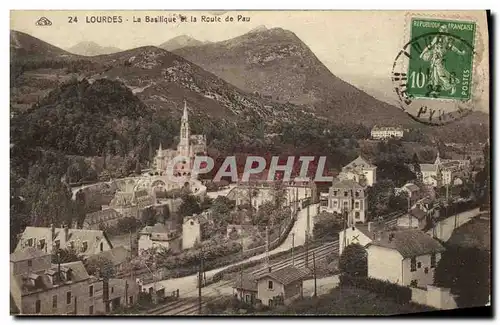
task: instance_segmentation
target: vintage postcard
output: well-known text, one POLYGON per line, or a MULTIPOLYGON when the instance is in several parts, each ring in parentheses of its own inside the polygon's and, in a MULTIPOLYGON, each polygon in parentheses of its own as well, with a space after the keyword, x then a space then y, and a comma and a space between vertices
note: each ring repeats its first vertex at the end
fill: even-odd
POLYGON ((11 315, 139 315, 150 316, 209 315, 460 315, 464 308, 474 307, 477 314, 491 315, 490 120, 489 13, 485 11, 83 11, 48 10, 44 11, 10 11, 10 304, 11 315))

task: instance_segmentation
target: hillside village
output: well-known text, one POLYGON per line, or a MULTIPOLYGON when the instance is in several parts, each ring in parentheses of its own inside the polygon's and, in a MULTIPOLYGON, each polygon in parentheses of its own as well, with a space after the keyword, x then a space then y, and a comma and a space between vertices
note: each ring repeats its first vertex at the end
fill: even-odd
MULTIPOLYGON (((161 45, 185 58, 153 46, 125 51, 114 48, 98 49, 94 43, 87 50, 103 55, 95 59, 78 56, 62 62, 58 58, 68 52, 43 42, 47 57, 21 65, 23 51, 18 51, 18 74, 12 87, 10 303, 12 315, 185 315, 208 314, 228 315, 353 314, 402 314, 485 306, 491 301, 491 273, 490 143, 488 136, 456 143, 446 129, 430 131, 398 116, 390 120, 382 118, 367 126, 354 119, 339 125, 333 124, 324 106, 308 112, 293 91, 283 90, 288 100, 268 98, 258 91, 280 92, 281 83, 274 89, 227 83, 213 64, 207 71, 187 60, 189 56, 200 59, 196 50, 181 43, 220 51, 227 43, 204 43, 182 38, 161 45), (215 172, 198 174, 195 167, 196 157, 212 156, 216 171, 228 155, 234 156, 239 181, 227 177, 214 181, 215 172), (261 155, 267 167, 242 180, 246 158, 261 155), (316 181, 319 157, 327 157, 324 173, 332 181, 316 181), (271 158, 277 156, 281 167, 291 159, 291 179, 286 179, 284 169, 271 165, 271 158), (304 178, 299 156, 313 157, 304 178), (58 134, 42 131, 49 126, 62 130, 58 134), (22 97, 24 91, 33 91, 34 97, 22 97), (58 82, 46 77, 52 74, 60 75, 58 82), (86 72, 70 77, 72 69, 86 72), (144 70, 159 79, 144 77, 144 70)), ((311 51, 290 31, 260 29, 253 32, 294 42, 293 53, 303 57, 311 51)), ((371 101, 370 95, 355 93, 366 106, 387 108, 389 104, 371 101)), ((23 42, 42 42, 26 34, 11 31, 18 47, 23 42)), ((255 40, 252 35, 242 35, 238 41, 247 46, 255 40)), ((336 84, 351 90, 350 85, 335 77, 336 84)), ((322 77, 327 78, 326 67, 316 66, 322 77)), ((327 87, 318 96, 330 97, 327 87)), ((72 52, 85 51, 85 43, 72 52)))

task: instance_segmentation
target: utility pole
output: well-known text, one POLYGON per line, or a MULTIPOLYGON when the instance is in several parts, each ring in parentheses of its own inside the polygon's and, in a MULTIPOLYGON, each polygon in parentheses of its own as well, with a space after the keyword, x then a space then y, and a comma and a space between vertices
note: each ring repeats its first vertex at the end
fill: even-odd
POLYGON ((413 218, 410 213, 410 195, 408 195, 407 198, 407 211, 409 219, 409 227, 411 230, 412 226, 412 220, 413 218))
POLYGON ((309 247, 308 232, 306 229, 305 238, 305 250, 306 248, 305 257, 305 264, 306 268, 308 267, 309 255, 309 247))
POLYGON ((317 277, 316 273, 315 256, 315 252, 312 253, 313 257, 313 268, 314 284, 314 297, 317 297, 317 277))
POLYGON ((342 252, 345 249, 346 245, 346 237, 347 221, 347 210, 345 209, 343 209, 344 221, 344 230, 343 242, 342 244, 343 248, 342 252))
MULTIPOLYGON (((241 268, 240 273, 240 300, 243 300, 243 268, 241 268)), ((240 239, 242 250, 242 261, 243 259, 243 237, 244 236, 240 235, 240 239)))
POLYGON ((294 267, 294 248, 295 242, 294 244, 295 233, 292 233, 292 252, 291 250, 292 256, 292 264, 294 267))
POLYGON ((267 225, 265 230, 266 232, 266 267, 269 268, 269 229, 267 225))
POLYGON ((200 262, 199 266, 198 285, 198 312, 200 316, 202 313, 202 286, 203 266, 203 254, 201 249, 200 251, 200 262))

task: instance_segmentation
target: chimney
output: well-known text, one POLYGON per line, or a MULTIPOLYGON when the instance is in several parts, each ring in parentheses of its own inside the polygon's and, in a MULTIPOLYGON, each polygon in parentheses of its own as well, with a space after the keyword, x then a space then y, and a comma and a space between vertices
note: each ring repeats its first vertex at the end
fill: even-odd
POLYGON ((373 222, 368 222, 368 232, 372 232, 373 230, 373 222))
POLYGON ((272 269, 270 265, 268 268, 268 271, 269 273, 272 272, 272 269))
POLYGON ((65 243, 66 242, 70 241, 69 240, 69 229, 67 224, 64 225, 65 243))
POLYGON ((55 238, 55 228, 54 224, 49 225, 51 226, 51 236, 52 234, 51 240, 54 240, 55 238))

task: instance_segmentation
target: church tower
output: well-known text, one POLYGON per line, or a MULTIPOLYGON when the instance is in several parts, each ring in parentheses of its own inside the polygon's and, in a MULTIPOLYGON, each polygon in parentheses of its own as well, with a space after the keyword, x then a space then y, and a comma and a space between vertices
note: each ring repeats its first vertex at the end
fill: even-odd
POLYGON ((182 156, 189 157, 190 155, 190 143, 189 145, 190 133, 188 120, 188 116, 186 102, 184 99, 184 108, 183 115, 181 119, 180 135, 180 139, 178 147, 178 154, 182 156))
POLYGON ((165 158, 162 147, 161 143, 160 141, 159 148, 157 154, 157 155, 155 158, 156 162, 155 166, 157 171, 162 171, 166 169, 165 158))

